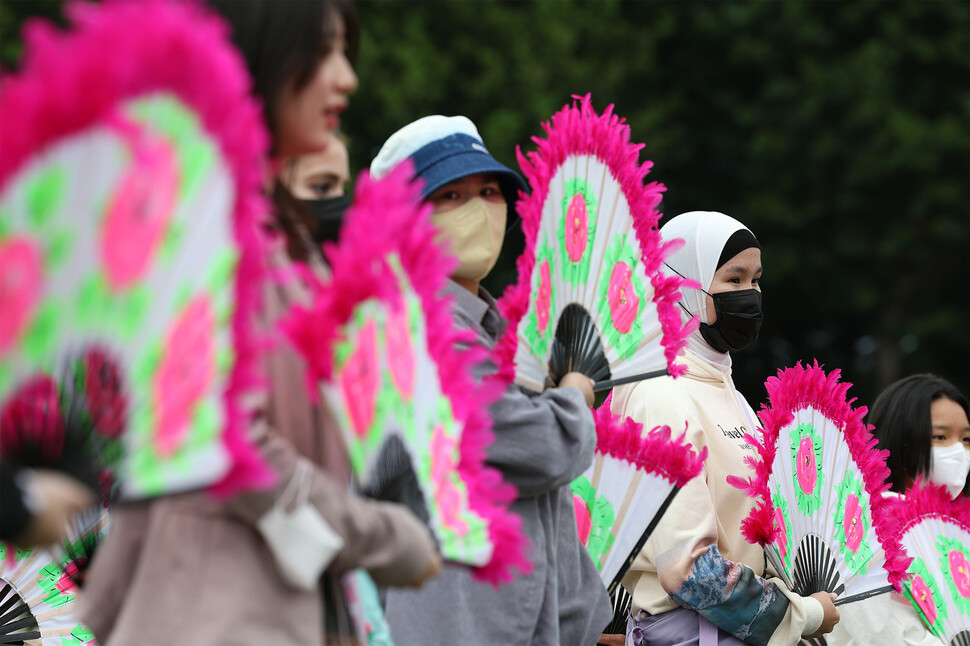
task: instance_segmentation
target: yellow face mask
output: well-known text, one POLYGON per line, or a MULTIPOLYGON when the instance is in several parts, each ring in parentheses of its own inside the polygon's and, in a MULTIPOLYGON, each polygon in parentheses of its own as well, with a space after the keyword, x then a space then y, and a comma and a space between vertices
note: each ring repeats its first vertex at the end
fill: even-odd
POLYGON ((452 276, 470 280, 480 280, 487 276, 496 263, 503 244, 507 217, 507 203, 487 202, 479 196, 469 200, 460 207, 444 212, 432 214, 431 220, 438 230, 438 240, 442 241, 448 251, 459 259, 460 264, 452 276))

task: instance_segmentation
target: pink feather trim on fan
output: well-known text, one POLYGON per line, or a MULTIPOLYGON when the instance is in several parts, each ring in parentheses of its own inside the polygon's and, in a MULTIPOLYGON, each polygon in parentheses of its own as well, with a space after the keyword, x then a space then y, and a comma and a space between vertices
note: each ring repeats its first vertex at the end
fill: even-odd
POLYGON ((593 412, 597 435, 596 452, 625 460, 649 473, 660 475, 680 488, 702 471, 707 455, 707 447, 702 447, 699 455, 686 440, 686 431, 673 439, 669 426, 659 426, 644 434, 642 425, 629 417, 622 418, 612 413, 610 406, 612 397, 611 392, 605 402, 593 412))
POLYGON ((244 63, 230 43, 226 24, 198 3, 190 2, 108 0, 102 3, 72 2, 63 9, 75 27, 65 34, 44 21, 30 21, 24 28, 25 57, 20 74, 5 77, 0 85, 0 111, 12 126, 4 130, 4 153, 0 158, 0 188, 4 187, 31 155, 58 140, 107 119, 120 102, 158 91, 173 92, 199 116, 204 127, 217 143, 235 178, 236 200, 233 209, 234 237, 239 250, 232 329, 236 358, 225 396, 227 428, 222 438, 232 466, 224 478, 209 490, 224 497, 244 490, 271 486, 276 476, 246 439, 249 415, 241 402, 243 394, 261 385, 257 360, 262 346, 252 322, 260 306, 260 285, 264 277, 262 223, 270 207, 261 195, 262 169, 269 147, 259 105, 248 95, 251 85, 244 63), (119 52, 135 52, 138 56, 118 56, 119 52))
POLYGON ((478 386, 471 376, 473 366, 488 357, 471 332, 453 327, 450 299, 440 294, 458 261, 444 254, 435 240, 436 231, 430 220, 431 204, 422 204, 418 182, 411 182, 412 166, 408 160, 377 182, 365 171, 357 180, 354 202, 346 214, 339 245, 327 244, 324 249, 332 274, 326 285, 307 270, 303 276, 316 293, 310 306, 294 306, 281 322, 281 328, 307 361, 307 388, 314 397, 319 382, 332 379, 335 346, 342 340, 342 329, 360 303, 373 298, 393 303, 398 295, 398 278, 385 259, 390 253, 395 253, 421 301, 426 323, 426 343, 437 368, 443 392, 450 401, 456 419, 465 421, 461 438, 458 471, 468 489, 469 507, 488 522, 493 554, 490 563, 472 570, 475 577, 495 585, 512 580, 512 567, 524 573, 531 570, 531 563, 525 555, 520 518, 506 509, 518 494, 513 486, 504 482, 499 471, 485 465, 486 449, 493 439, 488 405, 499 397, 505 385, 491 379, 478 386))
POLYGON ((541 208, 547 197, 549 184, 559 167, 571 154, 589 154, 598 157, 610 167, 629 202, 637 238, 643 251, 642 260, 646 274, 652 276, 653 296, 663 331, 662 342, 670 376, 676 377, 686 372, 686 367, 675 362, 676 356, 686 347, 688 335, 699 325, 693 318, 684 326, 677 305, 684 280, 678 276, 667 277, 658 271, 663 260, 680 245, 680 241, 662 242, 657 227, 660 215, 657 209, 665 187, 657 181, 644 185, 644 180, 654 163, 649 161, 639 164, 639 154, 644 145, 630 143, 630 129, 624 119, 613 114, 613 104, 607 106, 602 115, 597 115, 588 94, 574 97, 573 106, 565 106, 542 125, 548 138, 532 137, 538 150, 525 154, 517 147, 518 162, 533 192, 531 198, 521 192, 517 205, 525 236, 525 250, 517 261, 518 282, 508 287, 499 301, 499 308, 509 325, 492 352, 501 378, 509 383, 514 379, 518 324, 529 307, 530 279, 535 263, 535 247, 541 216, 541 208))
POLYGON ((744 438, 756 447, 761 460, 746 458, 745 462, 755 473, 753 478, 744 479, 731 476, 727 482, 759 501, 747 518, 742 521, 742 533, 749 542, 765 546, 774 541, 777 530, 774 525, 774 507, 771 501, 768 482, 776 451, 779 432, 794 419, 794 411, 809 404, 834 423, 843 433, 852 458, 862 474, 866 491, 870 497, 876 534, 886 556, 890 583, 895 584, 905 571, 899 543, 899 535, 891 514, 887 513, 891 501, 883 495, 888 489, 889 471, 885 463, 887 452, 876 448, 877 442, 863 419, 867 412, 867 407, 853 408, 855 398, 847 399, 847 392, 852 384, 840 382, 841 371, 836 368, 827 375, 815 359, 813 365, 803 366, 800 361, 793 367, 779 370, 778 376, 769 378, 766 383, 770 408, 764 404, 758 414, 763 426, 763 443, 749 433, 744 438))

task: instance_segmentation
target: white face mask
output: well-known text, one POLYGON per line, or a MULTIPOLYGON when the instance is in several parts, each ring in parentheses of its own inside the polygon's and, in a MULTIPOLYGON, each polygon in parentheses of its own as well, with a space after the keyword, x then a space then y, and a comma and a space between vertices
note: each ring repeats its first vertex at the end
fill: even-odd
POLYGON ((432 214, 431 220, 439 232, 439 239, 444 240, 447 250, 459 259, 460 264, 452 276, 472 280, 482 280, 491 270, 497 261, 503 243, 507 214, 507 205, 504 201, 499 203, 486 201, 478 196, 469 200, 460 207, 444 212, 432 214))
POLYGON ((931 465, 929 479, 933 484, 946 487, 952 498, 956 498, 965 487, 967 476, 970 471, 970 450, 964 448, 960 442, 945 447, 937 446, 931 446, 931 465))

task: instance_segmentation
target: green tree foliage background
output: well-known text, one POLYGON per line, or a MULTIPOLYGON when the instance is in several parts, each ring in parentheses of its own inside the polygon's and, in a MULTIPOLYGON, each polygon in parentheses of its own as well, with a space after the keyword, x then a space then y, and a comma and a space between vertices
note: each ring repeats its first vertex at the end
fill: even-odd
MULTIPOLYGON (((345 118, 354 171, 364 168, 384 139, 404 124, 427 114, 465 114, 475 121, 493 155, 515 168, 515 147, 532 150, 530 137, 542 134, 540 124, 576 94, 590 93, 598 110, 614 104, 655 166, 650 177, 668 186, 662 209, 666 217, 690 210, 721 210, 748 224, 763 243, 766 319, 759 343, 735 357, 736 380, 753 404, 764 398, 763 381, 780 367, 815 358, 856 384, 850 392, 869 405, 884 385, 907 374, 928 370, 950 378, 966 393, 970 388, 970 5, 965 0, 752 0, 748 1, 494 0, 361 0, 356 3, 361 25, 360 87, 345 118)), ((17 54, 16 25, 39 6, 47 14, 51 3, 13 1, 0 10, 0 53, 9 66, 17 54)), ((489 285, 497 292, 514 278, 514 253, 521 241, 512 240, 489 285)))

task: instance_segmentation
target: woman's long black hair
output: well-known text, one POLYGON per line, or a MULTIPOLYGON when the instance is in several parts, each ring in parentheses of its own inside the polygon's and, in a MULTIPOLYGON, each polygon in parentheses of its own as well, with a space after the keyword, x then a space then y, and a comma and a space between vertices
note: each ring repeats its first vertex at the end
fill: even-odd
MULTIPOLYGON (((874 435, 878 440, 880 449, 888 450, 887 466, 890 470, 890 489, 895 492, 903 493, 908 482, 921 475, 925 478, 930 470, 932 437, 931 408, 932 402, 941 398, 949 399, 960 405, 969 416, 968 401, 956 387, 944 378, 931 374, 916 374, 894 382, 879 395, 869 412, 867 422, 875 426, 874 435)), ((962 493, 970 496, 970 476, 962 493)))
MULTIPOLYGON (((252 79, 254 92, 262 100, 265 124, 272 137, 271 154, 275 152, 279 133, 278 114, 280 97, 291 83, 293 91, 300 91, 310 81, 318 66, 330 51, 335 37, 334 17, 342 18, 345 28, 348 57, 352 64, 356 59, 359 37, 357 17, 349 0, 208 0, 208 4, 223 16, 229 24, 233 43, 243 56, 252 79)), ((301 221, 306 214, 300 203, 277 178, 271 195, 276 211, 276 223, 287 237, 290 254, 299 259, 305 259, 312 245, 301 221)))

